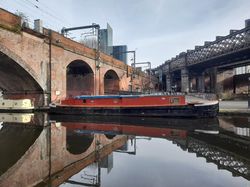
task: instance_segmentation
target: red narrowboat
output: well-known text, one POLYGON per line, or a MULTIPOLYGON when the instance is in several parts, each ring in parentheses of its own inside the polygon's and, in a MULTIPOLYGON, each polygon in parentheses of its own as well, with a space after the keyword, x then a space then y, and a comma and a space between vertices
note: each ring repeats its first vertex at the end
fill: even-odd
POLYGON ((195 102, 197 103, 189 103, 185 101, 185 95, 102 95, 100 96, 76 96, 76 97, 63 100, 60 104, 50 104, 50 113, 59 114, 66 114, 73 115, 77 114, 82 115, 99 115, 122 116, 128 116, 151 117, 214 117, 218 114, 219 106, 218 101, 208 101, 205 103, 195 102))

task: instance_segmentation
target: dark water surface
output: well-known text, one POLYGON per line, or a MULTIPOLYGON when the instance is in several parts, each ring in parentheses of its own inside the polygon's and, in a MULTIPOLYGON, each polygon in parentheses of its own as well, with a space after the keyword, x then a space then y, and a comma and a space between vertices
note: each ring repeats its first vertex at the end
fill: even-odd
POLYGON ((42 113, 38 114, 0 114, 0 186, 100 186, 104 187, 117 186, 125 187, 130 186, 154 187, 171 186, 188 186, 192 187, 199 186, 237 186, 250 187, 250 118, 242 117, 221 117, 213 119, 172 119, 124 117, 90 117, 68 116, 51 116, 42 113))

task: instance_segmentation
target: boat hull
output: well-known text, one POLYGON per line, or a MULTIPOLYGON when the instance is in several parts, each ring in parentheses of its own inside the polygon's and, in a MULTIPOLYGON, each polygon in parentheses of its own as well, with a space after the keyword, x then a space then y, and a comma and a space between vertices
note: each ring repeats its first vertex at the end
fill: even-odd
POLYGON ((57 105, 53 107, 50 108, 50 113, 54 114, 75 115, 96 115, 119 116, 127 116, 150 117, 195 117, 200 118, 209 117, 213 117, 217 116, 219 109, 219 105, 220 104, 216 103, 215 104, 205 105, 197 105, 199 106, 193 105, 171 106, 154 106, 132 107, 95 107, 67 106, 63 106, 57 105))
POLYGON ((18 109, 12 108, 14 109, 0 109, 0 113, 33 113, 35 110, 33 108, 29 109, 23 108, 24 109, 20 108, 21 109, 17 108, 18 109))

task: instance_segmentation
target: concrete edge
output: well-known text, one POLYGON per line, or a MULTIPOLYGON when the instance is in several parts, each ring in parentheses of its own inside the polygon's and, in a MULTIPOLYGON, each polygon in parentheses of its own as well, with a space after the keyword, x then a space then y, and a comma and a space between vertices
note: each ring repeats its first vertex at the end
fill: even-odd
POLYGON ((246 116, 250 116, 250 109, 220 109, 219 112, 219 116, 222 115, 222 116, 225 115, 239 115, 246 116))

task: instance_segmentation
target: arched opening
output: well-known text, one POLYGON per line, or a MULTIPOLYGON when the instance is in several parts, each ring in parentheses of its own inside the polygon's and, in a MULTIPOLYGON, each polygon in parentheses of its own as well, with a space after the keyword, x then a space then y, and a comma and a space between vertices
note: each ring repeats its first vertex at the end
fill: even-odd
POLYGON ((106 95, 111 94, 119 94, 119 89, 120 91, 119 84, 119 78, 116 72, 112 70, 109 70, 105 73, 104 78, 104 92, 106 95))
POLYGON ((112 139, 117 136, 115 135, 109 134, 105 134, 106 138, 111 139, 112 139))
POLYGON ((67 92, 67 97, 73 97, 79 95, 93 95, 94 93, 94 74, 91 68, 86 62, 80 60, 76 60, 72 62, 67 66, 67 73, 66 77, 67 83, 66 94, 67 92))
POLYGON ((171 87, 172 91, 177 92, 181 92, 181 71, 177 71, 173 72, 171 76, 172 78, 171 83, 171 87))
POLYGON ((29 72, 29 68, 25 69, 14 60, 5 54, 1 52, 0 53, 0 91, 5 99, 32 99, 34 103, 35 106, 41 106, 44 104, 43 91, 43 90, 39 84, 35 79, 29 72))
POLYGON ((67 149, 70 153, 75 155, 84 153, 91 145, 94 139, 94 135, 92 134, 86 134, 78 133, 74 131, 67 130, 66 136, 66 141, 67 149))

